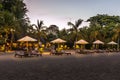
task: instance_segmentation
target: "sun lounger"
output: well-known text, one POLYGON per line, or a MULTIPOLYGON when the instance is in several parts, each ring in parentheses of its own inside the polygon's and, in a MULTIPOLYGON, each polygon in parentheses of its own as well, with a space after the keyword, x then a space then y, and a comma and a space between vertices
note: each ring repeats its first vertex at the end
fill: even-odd
POLYGON ((53 54, 58 55, 62 55, 64 53, 60 52, 56 52, 53 54))
POLYGON ((15 55, 15 57, 18 56, 22 58, 23 57, 27 57, 28 55, 26 52, 22 51, 15 51, 14 57, 15 55))
POLYGON ((66 52, 63 54, 70 55, 72 54, 70 52, 66 52))
POLYGON ((56 51, 55 50, 51 50, 50 55, 55 55, 56 51))
POLYGON ((50 55, 62 55, 64 53, 60 52, 50 52, 50 55))
POLYGON ((31 56, 42 56, 42 54, 41 54, 37 51, 36 50, 32 50, 29 54, 31 56))
POLYGON ((81 54, 88 54, 89 52, 84 50, 80 50, 76 53, 81 54))
POLYGON ((71 55, 71 53, 70 52, 66 52, 63 50, 59 52, 55 51, 56 50, 51 50, 50 55, 61 55, 66 54, 67 55, 71 55))
POLYGON ((67 52, 63 50, 61 52, 66 55, 71 55, 71 53, 69 52, 67 52))

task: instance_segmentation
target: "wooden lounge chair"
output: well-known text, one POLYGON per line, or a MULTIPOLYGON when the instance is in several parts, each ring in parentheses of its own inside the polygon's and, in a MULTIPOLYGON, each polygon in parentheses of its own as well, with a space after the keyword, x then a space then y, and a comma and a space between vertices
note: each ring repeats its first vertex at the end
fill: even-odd
POLYGON ((56 51, 54 49, 50 51, 50 55, 55 55, 56 51))
POLYGON ((62 55, 64 53, 60 52, 56 52, 53 54, 58 55, 62 55))
POLYGON ((71 53, 69 52, 67 52, 63 50, 61 52, 66 55, 71 55, 71 53))
POLYGON ((63 54, 70 55, 72 54, 70 52, 66 52, 63 54))
POLYGON ((28 55, 26 52, 22 51, 15 51, 14 57, 15 55, 15 57, 18 56, 22 58, 23 57, 27 57, 28 55))
POLYGON ((63 50, 59 52, 55 51, 56 50, 51 50, 50 55, 61 55, 66 54, 67 55, 71 55, 71 53, 70 52, 66 52, 63 50))
POLYGON ((84 50, 78 50, 80 51, 76 53, 80 54, 88 54, 88 52, 84 50))
POLYGON ((33 50, 29 52, 29 55, 32 56, 42 56, 42 54, 41 54, 37 51, 35 50, 33 50))
POLYGON ((54 50, 51 50, 50 55, 62 55, 64 53, 62 52, 58 52, 54 50))

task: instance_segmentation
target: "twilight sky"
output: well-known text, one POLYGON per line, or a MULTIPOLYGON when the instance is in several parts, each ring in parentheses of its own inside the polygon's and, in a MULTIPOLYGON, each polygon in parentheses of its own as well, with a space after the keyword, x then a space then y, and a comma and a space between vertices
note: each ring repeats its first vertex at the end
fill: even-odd
MULTIPOLYGON (((44 25, 48 26, 52 24, 58 25, 59 27, 59 29, 66 28, 70 28, 67 24, 67 22, 71 21, 71 22, 75 23, 74 22, 80 18, 84 20, 84 21, 91 17, 96 15, 99 14, 104 14, 115 15, 119 15, 120 17, 120 0, 24 0, 24 1, 26 4, 29 11, 27 14, 30 19, 30 20, 33 25, 33 23, 35 24, 37 23, 37 19, 42 20, 44 21, 44 25)), ((85 22, 80 26, 86 25, 89 24, 85 22)))

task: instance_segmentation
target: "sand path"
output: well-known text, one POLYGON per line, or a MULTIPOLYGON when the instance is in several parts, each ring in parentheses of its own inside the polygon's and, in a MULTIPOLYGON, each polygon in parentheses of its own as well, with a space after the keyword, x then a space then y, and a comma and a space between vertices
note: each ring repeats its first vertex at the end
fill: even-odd
POLYGON ((14 54, 8 54, 0 55, 0 80, 120 80, 120 53, 103 53, 99 54, 89 54, 85 55, 81 54, 81 55, 76 54, 72 54, 72 56, 65 56, 67 55, 61 56, 55 56, 43 55, 43 57, 38 57, 20 58, 16 58, 12 55, 14 54))

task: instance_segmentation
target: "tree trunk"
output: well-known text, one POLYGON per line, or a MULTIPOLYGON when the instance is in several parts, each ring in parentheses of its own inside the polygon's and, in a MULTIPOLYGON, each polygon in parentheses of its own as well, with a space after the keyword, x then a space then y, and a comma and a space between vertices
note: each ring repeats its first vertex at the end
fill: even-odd
POLYGON ((118 49, 119 51, 119 46, 120 44, 119 39, 120 41, 119 36, 120 38, 120 31, 118 34, 118 49))

